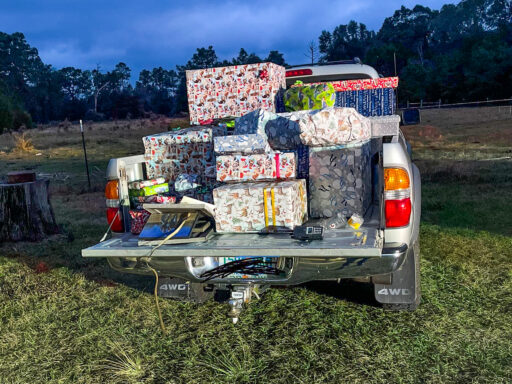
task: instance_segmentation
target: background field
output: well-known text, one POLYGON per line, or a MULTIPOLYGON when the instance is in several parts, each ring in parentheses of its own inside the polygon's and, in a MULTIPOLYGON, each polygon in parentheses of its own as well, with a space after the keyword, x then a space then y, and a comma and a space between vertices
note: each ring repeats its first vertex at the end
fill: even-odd
POLYGON ((371 285, 351 283, 316 283, 288 289, 272 289, 246 309, 236 327, 226 317, 228 306, 211 302, 201 305, 161 300, 168 335, 161 335, 151 293, 153 279, 119 275, 108 268, 104 260, 83 260, 79 250, 97 242, 105 231, 103 179, 108 158, 142 153, 142 136, 187 122, 167 119, 121 121, 86 125, 89 160, 93 174, 93 192, 87 192, 78 125, 45 126, 26 134, 35 148, 26 152, 15 148, 15 139, 9 134, 0 135, 0 174, 29 167, 52 179, 52 204, 63 233, 39 244, 15 243, 0 245, 0 383, 169 383, 250 382, 301 383, 324 382, 389 383, 431 382, 462 383, 473 382, 510 383, 512 379, 512 116, 508 108, 489 108, 423 111, 423 124, 404 128, 423 178, 423 211, 421 231, 423 304, 413 313, 384 312, 373 300, 371 285))

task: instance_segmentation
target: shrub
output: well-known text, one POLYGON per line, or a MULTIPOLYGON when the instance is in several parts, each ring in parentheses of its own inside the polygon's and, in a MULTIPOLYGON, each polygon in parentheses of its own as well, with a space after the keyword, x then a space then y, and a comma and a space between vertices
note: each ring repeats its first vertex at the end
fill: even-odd
POLYGON ((32 119, 30 115, 30 114, 25 111, 23 111, 18 109, 13 112, 13 118, 12 127, 14 130, 18 130, 23 127, 27 128, 28 129, 32 128, 32 119))
POLYGON ((12 128, 13 120, 13 116, 11 108, 11 104, 9 100, 4 96, 0 95, 0 134, 5 130, 10 129, 12 128))

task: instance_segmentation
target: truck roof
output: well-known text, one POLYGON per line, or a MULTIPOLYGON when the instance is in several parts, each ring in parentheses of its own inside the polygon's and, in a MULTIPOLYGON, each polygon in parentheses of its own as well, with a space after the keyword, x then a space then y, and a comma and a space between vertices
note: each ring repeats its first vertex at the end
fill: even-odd
POLYGON ((359 79, 375 79, 380 77, 377 71, 371 66, 363 64, 358 60, 354 59, 355 60, 330 62, 324 63, 298 65, 289 67, 287 69, 286 85, 289 86, 300 80, 306 83, 322 82, 359 79))

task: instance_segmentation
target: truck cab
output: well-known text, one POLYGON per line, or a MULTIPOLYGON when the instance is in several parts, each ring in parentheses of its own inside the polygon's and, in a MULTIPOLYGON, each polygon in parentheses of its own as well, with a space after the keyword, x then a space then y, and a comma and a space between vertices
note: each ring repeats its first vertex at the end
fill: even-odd
MULTIPOLYGON (((300 241, 285 234, 262 235, 253 233, 217 234, 205 242, 186 244, 163 245, 155 249, 148 245, 139 245, 137 236, 127 232, 113 233, 111 238, 83 250, 82 257, 105 258, 114 269, 127 273, 151 275, 153 268, 161 277, 176 278, 198 289, 219 290, 230 290, 232 308, 240 308, 240 302, 249 300, 254 289, 274 285, 287 286, 320 280, 352 279, 374 284, 375 300, 390 310, 415 309, 420 300, 419 249, 419 227, 421 211, 421 181, 418 169, 412 162, 406 141, 396 122, 389 130, 372 130, 372 204, 365 214, 363 225, 356 230, 350 227, 325 231, 323 240, 300 241), (269 273, 239 274, 233 268, 229 274, 220 273, 227 263, 247 259, 258 259, 270 268, 269 273)), ((355 60, 341 62, 296 66, 286 69, 287 87, 299 80, 305 83, 359 79, 376 79, 380 76, 373 68, 355 60)), ((115 183, 118 192, 116 204, 120 206, 119 215, 125 222, 124 228, 128 228, 128 185, 130 181, 144 179, 146 174, 144 155, 110 159, 106 177, 115 183)))

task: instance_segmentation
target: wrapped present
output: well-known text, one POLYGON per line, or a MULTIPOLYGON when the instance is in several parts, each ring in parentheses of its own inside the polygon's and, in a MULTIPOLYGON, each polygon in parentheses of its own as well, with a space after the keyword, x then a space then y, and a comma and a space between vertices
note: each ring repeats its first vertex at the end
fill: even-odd
POLYGON ((236 153, 245 154, 270 152, 271 150, 267 140, 266 136, 258 134, 240 134, 242 135, 220 136, 214 138, 214 152, 217 154, 231 154, 236 153))
POLYGON ((369 139, 371 135, 371 127, 369 121, 351 108, 337 108, 333 107, 320 110, 300 111, 276 114, 266 111, 258 112, 259 118, 254 120, 254 124, 260 124, 260 127, 253 127, 253 131, 262 131, 261 125, 265 123, 264 128, 270 146, 276 150, 295 150, 303 144, 310 146, 330 146, 356 142, 369 139))
POLYGON ((310 146, 327 146, 347 144, 370 139, 371 135, 371 126, 369 120, 351 108, 328 108, 321 110, 311 111, 309 114, 301 116, 298 121, 300 129, 300 138, 303 144, 310 146))
POLYGON ((369 120, 371 124, 372 137, 395 136, 399 134, 400 116, 396 115, 389 116, 382 116, 370 117, 369 120))
POLYGON ((139 209, 141 210, 129 210, 130 220, 131 225, 130 230, 132 234, 136 234, 136 235, 140 234, 151 214, 147 211, 143 209, 139 209))
MULTIPOLYGON (((296 178, 299 173, 298 168, 299 163, 297 159, 297 153, 291 152, 275 152, 273 153, 242 155, 224 155, 216 157, 217 169, 217 180, 221 182, 261 181, 266 181, 280 179, 296 178)), ((305 163, 302 160, 300 164, 305 163)))
POLYGON ((356 109, 360 114, 367 117, 374 116, 382 116, 395 114, 396 106, 396 96, 393 88, 379 88, 377 89, 372 89, 353 91, 336 92, 336 107, 347 107, 356 109))
MULTIPOLYGON (((399 77, 387 77, 389 78, 365 79, 349 80, 335 81, 327 83, 324 82, 312 83, 307 84, 310 86, 314 86, 326 84, 330 84, 336 92, 367 90, 375 89, 394 88, 398 87, 399 77)), ((302 87, 302 84, 295 84, 290 87, 292 88, 297 87, 302 87)))
POLYGON ((315 110, 334 106, 336 97, 335 90, 332 84, 328 83, 315 83, 317 84, 298 85, 289 89, 284 93, 283 100, 286 111, 290 112, 304 110, 315 110))
POLYGON ((372 146, 370 141, 354 146, 345 146, 322 148, 310 148, 309 159, 309 200, 310 216, 314 218, 333 217, 337 212, 341 212, 345 217, 349 217, 354 213, 363 216, 370 205, 372 197, 371 162, 372 146))
POLYGON ((181 130, 163 133, 144 137, 146 167, 147 173, 150 178, 163 177, 167 180, 171 181, 175 181, 180 174, 191 174, 204 175, 209 167, 214 166, 213 145, 213 137, 218 133, 226 133, 222 130, 218 131, 217 127, 195 127, 181 130))
POLYGON ((140 196, 149 196, 166 193, 169 192, 169 185, 166 183, 161 183, 163 184, 153 185, 148 186, 140 189, 129 189, 129 196, 137 197, 140 196))
POLYGON ((168 196, 154 195, 152 196, 131 196, 130 199, 131 206, 137 209, 142 209, 143 204, 153 203, 154 204, 172 204, 176 203, 176 196, 168 196))
POLYGON ((131 189, 141 189, 148 186, 156 185, 165 183, 165 178, 161 177, 159 177, 159 178, 147 180, 140 180, 131 182, 128 184, 128 188, 131 189))
POLYGON ((186 191, 187 190, 194 189, 201 186, 199 182, 199 178, 197 175, 181 174, 176 179, 174 186, 175 191, 180 192, 186 191))
POLYGON ((285 88, 285 68, 272 63, 259 63, 253 64, 192 70, 186 70, 186 80, 190 120, 193 125, 213 119, 241 116, 248 112, 261 108, 267 110, 275 111, 275 98, 279 91, 285 88))
POLYGON ((305 180, 292 180, 279 182, 227 184, 213 190, 216 216, 216 230, 221 233, 238 232, 257 232, 270 225, 287 227, 291 229, 307 221, 307 201, 305 180))

